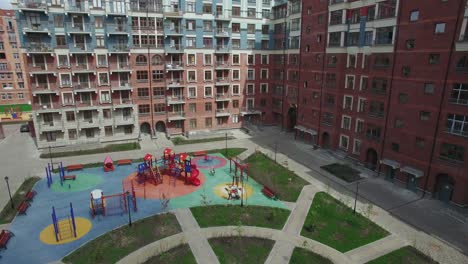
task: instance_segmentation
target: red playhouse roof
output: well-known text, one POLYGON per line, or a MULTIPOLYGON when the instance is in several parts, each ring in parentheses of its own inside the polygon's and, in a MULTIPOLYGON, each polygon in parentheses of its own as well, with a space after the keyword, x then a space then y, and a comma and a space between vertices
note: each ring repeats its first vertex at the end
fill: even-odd
POLYGON ((168 148, 167 147, 164 151, 164 154, 170 154, 172 151, 172 149, 168 148))
POLYGON ((181 153, 180 155, 180 159, 181 161, 185 161, 188 156, 186 153, 181 153))
POLYGON ((113 162, 110 156, 106 156, 105 161, 104 159, 104 164, 113 163, 113 162))
POLYGON ((151 161, 153 156, 151 154, 147 154, 144 156, 144 160, 147 161, 151 161))

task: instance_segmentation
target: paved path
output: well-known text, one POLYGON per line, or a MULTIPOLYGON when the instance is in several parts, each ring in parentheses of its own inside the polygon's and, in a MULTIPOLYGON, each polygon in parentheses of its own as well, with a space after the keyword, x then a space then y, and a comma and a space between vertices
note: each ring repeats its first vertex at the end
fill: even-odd
POLYGON ((188 237, 188 243, 191 249, 194 256, 198 263, 211 263, 215 264, 219 262, 214 252, 209 244, 207 239, 201 233, 200 228, 198 224, 192 214, 189 208, 175 210, 174 212, 178 221, 181 226, 183 232, 189 232, 193 233, 188 237))
POLYGON ((371 260, 387 254, 391 252, 407 245, 408 244, 397 237, 399 236, 394 235, 390 235, 372 243, 368 244, 347 252, 344 254, 357 263, 366 263, 371 260))

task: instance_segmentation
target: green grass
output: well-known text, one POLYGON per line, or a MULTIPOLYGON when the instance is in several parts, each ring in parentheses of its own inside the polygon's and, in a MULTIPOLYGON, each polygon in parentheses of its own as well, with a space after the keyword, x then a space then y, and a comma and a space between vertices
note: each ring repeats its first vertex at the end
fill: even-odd
POLYGON ((292 264, 305 264, 303 263, 312 264, 333 264, 333 262, 327 258, 305 249, 296 247, 293 252, 289 263, 292 264))
POLYGON ((152 257, 142 264, 175 264, 173 263, 182 264, 197 264, 197 263, 193 254, 188 244, 184 244, 177 247, 173 248, 166 252, 162 253, 159 255, 152 257))
POLYGON ((63 263, 114 263, 130 253, 150 243, 181 232, 181 229, 176 218, 173 214, 163 214, 150 217, 133 223, 132 227, 126 225, 105 234, 87 243, 63 259, 63 263))
MULTIPOLYGON (((226 158, 230 158, 238 156, 238 155, 247 150, 248 149, 242 148, 227 148, 227 155, 226 153, 226 149, 222 148, 223 149, 216 149, 208 150, 205 152, 210 153, 220 153, 226 157, 226 158)), ((194 152, 189 152, 186 154, 192 155, 193 157, 194 152)))
MULTIPOLYGON (((200 139, 185 139, 181 137, 175 137, 171 139, 174 145, 180 145, 191 144, 204 143, 211 142, 222 141, 226 140, 226 138, 226 137, 219 137, 200 139)), ((227 138, 228 140, 232 140, 236 138, 231 136, 227 138)))
POLYGON ((260 206, 245 206, 243 207, 231 205, 213 205, 211 206, 204 206, 191 208, 192 213, 200 227, 222 226, 235 225, 255 226, 264 227, 275 229, 282 229, 291 211, 285 209, 260 206))
POLYGON ((360 172, 356 170, 345 164, 332 163, 334 164, 332 164, 321 166, 321 168, 339 178, 347 182, 353 182, 361 179, 360 174, 360 172))
MULTIPOLYGON (((32 189, 36 182, 37 182, 42 178, 36 177, 32 177, 25 180, 14 194, 12 197, 13 203, 15 207, 12 210, 11 206, 11 202, 9 200, 8 202, 0 213, 0 224, 10 223, 14 218, 16 215, 17 211, 16 209, 19 205, 24 199, 24 195, 32 189)), ((5 192, 3 195, 8 195, 5 190, 5 192)))
POLYGON ((353 213, 353 210, 324 192, 320 192, 315 195, 313 202, 309 211, 302 230, 301 235, 318 241, 331 247, 336 249, 341 252, 346 252, 375 241, 388 235, 389 233, 365 217, 358 213, 353 213))
POLYGON ((429 257, 416 249, 410 246, 406 246, 371 261, 366 264, 436 264, 439 262, 434 261, 429 257))
POLYGON ((264 263, 273 247, 274 241, 265 239, 250 237, 225 237, 221 238, 213 238, 208 240, 221 264, 229 264, 233 263, 251 264, 264 263))
MULTIPOLYGON (((113 144, 111 144, 101 148, 82 150, 66 152, 56 152, 51 153, 52 158, 66 157, 84 155, 97 154, 102 153, 119 152, 124 151, 137 150, 141 148, 139 143, 135 142, 131 143, 113 144)), ((50 157, 49 153, 45 152, 40 155, 40 158, 45 159, 50 157)))
POLYGON ((246 161, 249 165, 248 172, 249 176, 253 178, 261 184, 266 186, 275 192, 279 199, 286 201, 295 202, 297 199, 302 189, 307 183, 306 181, 298 176, 293 172, 278 164, 277 164, 263 153, 253 153, 246 161))
POLYGON ((12 107, 15 111, 17 109, 15 108, 20 108, 20 111, 23 112, 28 112, 32 111, 32 106, 28 104, 18 104, 14 105, 0 105, 0 113, 8 112, 12 107))

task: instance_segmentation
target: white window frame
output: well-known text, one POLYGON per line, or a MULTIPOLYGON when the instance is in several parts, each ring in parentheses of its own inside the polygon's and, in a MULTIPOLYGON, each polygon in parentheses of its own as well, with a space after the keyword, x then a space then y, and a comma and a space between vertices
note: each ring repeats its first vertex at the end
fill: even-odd
POLYGON ((249 69, 251 68, 247 69, 246 79, 250 81, 256 80, 255 79, 255 69, 249 69), (252 77, 254 78, 250 79, 249 76, 249 71, 252 71, 252 77))
POLYGON ((359 90, 362 91, 363 89, 363 79, 367 79, 367 85, 369 85, 369 77, 367 76, 361 76, 360 81, 360 85, 359 90))
POLYGON ((255 55, 253 54, 247 54, 246 59, 246 65, 255 65, 255 55), (249 63, 249 56, 252 56, 253 60, 252 58, 252 63, 249 63))
POLYGON ((352 78, 353 87, 352 89, 353 91, 355 87, 355 83, 356 79, 355 75, 351 75, 347 74, 346 76, 345 74, 345 89, 351 89, 348 86, 348 78, 352 78))
POLYGON ((348 95, 344 95, 343 98, 343 109, 346 109, 346 98, 351 98, 351 106, 349 110, 352 110, 353 108, 353 96, 348 95))
POLYGON ((240 80, 240 70, 238 69, 233 69, 231 74, 232 76, 232 80, 240 80), (234 72, 235 70, 238 74, 238 78, 234 78, 234 72))
POLYGON ((62 95, 62 105, 69 105, 68 103, 66 104, 64 98, 65 98, 64 95, 67 94, 71 94, 72 102, 69 104, 75 104, 75 100, 73 92, 63 92, 62 95))
POLYGON ((232 65, 240 65, 240 54, 232 54, 232 59, 231 57, 232 65), (236 64, 234 61, 234 57, 237 56, 238 57, 238 61, 236 64))
POLYGON ((360 108, 361 102, 363 101, 365 105, 366 99, 367 98, 359 97, 358 96, 358 101, 357 105, 356 112, 363 112, 366 110, 364 109, 361 111, 360 108))
POLYGON ((348 54, 347 57, 347 68, 357 68, 357 58, 358 58, 357 54, 348 54), (355 56, 355 60, 354 65, 351 65, 351 61, 350 60, 351 56, 355 56))
POLYGON ((353 142, 353 148, 352 153, 355 154, 360 154, 361 147, 362 143, 362 141, 358 139, 354 139, 353 142), (359 151, 356 151, 356 143, 359 142, 359 151))
POLYGON ((71 73, 60 73, 59 77, 60 79, 60 86, 63 87, 68 87, 63 85, 63 81, 62 76, 67 75, 69 76, 70 83, 67 85, 72 86, 73 82, 72 83, 72 78, 71 73))
POLYGON ((349 148, 349 136, 341 134, 340 133, 339 143, 339 147, 342 149, 348 150, 349 148), (341 144, 343 144, 343 138, 346 138, 347 139, 347 143, 348 143, 346 147, 345 147, 341 144))
POLYGON ((233 114, 231 119, 232 121, 232 123, 239 123, 239 115, 235 114, 233 114))
POLYGON ((99 72, 97 73, 98 75, 98 79, 99 85, 110 85, 110 81, 108 72, 99 72), (103 83, 102 84, 100 75, 102 74, 106 74, 108 82, 107 83, 103 83))
POLYGON ((206 65, 212 65, 213 63, 213 58, 212 54, 204 54, 203 57, 203 64, 206 65), (206 56, 210 56, 211 59, 209 64, 208 62, 207 64, 206 60, 206 56))
POLYGON ((363 125, 362 128, 363 126, 363 132, 364 130, 365 121, 363 119, 357 118, 356 119, 355 126, 355 130, 353 130, 357 133, 361 133, 358 131, 358 127, 359 127, 358 125, 361 121, 363 125))
POLYGON ((195 70, 188 70, 187 73, 187 82, 197 82, 197 71, 195 70), (195 75, 195 80, 191 80, 190 81, 189 76, 191 72, 194 72, 195 73, 194 77, 195 75))
POLYGON ((189 86, 187 89, 187 97, 190 98, 197 98, 198 94, 197 93, 197 87, 195 86, 189 86), (195 96, 191 96, 190 94, 190 90, 193 89, 195 90, 195 96))
POLYGON ((268 84, 269 83, 260 83, 260 93, 264 93, 262 91, 262 87, 265 86, 266 86, 265 94, 269 93, 268 92, 268 87, 269 89, 268 84))
POLYGON ((239 84, 233 84, 231 88, 231 94, 234 96, 239 96, 241 93, 241 88, 239 84), (239 92, 237 93, 234 92, 234 87, 237 87, 239 92))
POLYGON ((352 117, 347 115, 342 115, 341 126, 342 129, 351 130, 352 124, 352 117), (344 123, 345 119, 349 119, 349 126, 347 129, 344 125, 345 121, 344 123))
POLYGON ((262 54, 261 57, 261 62, 263 63, 263 58, 266 57, 266 63, 263 64, 270 64, 269 63, 269 55, 265 54, 262 54))
POLYGON ((110 90, 100 90, 99 93, 99 99, 100 103, 109 103, 112 101, 111 97, 112 99, 112 94, 110 90), (109 100, 107 101, 103 101, 102 98, 102 94, 104 93, 108 93, 109 95, 109 100))
POLYGON ((187 54, 187 65, 196 65, 197 63, 197 61, 196 54, 195 54, 189 53, 191 54, 187 54), (190 56, 193 55, 194 57, 194 62, 192 63, 190 63, 189 56, 190 56))
POLYGON ((263 75, 263 71, 266 71, 266 79, 270 78, 269 77, 269 72, 268 68, 262 68, 261 71, 261 76, 259 77, 263 78, 262 73, 263 75))
POLYGON ((213 92, 214 94, 213 87, 214 86, 204 86, 204 90, 203 92, 204 98, 213 98, 213 92), (206 95, 206 89, 209 88, 211 89, 211 95, 206 95))
POLYGON ((434 34, 444 34, 446 31, 446 23, 444 22, 439 22, 435 24, 434 30, 434 34), (439 27, 439 31, 438 29, 439 27), (441 30, 443 31, 440 31, 441 30))
POLYGON ((247 83, 246 86, 246 95, 255 95, 255 84, 253 83, 247 83), (249 89, 250 91, 249 87, 251 87, 252 93, 249 93, 249 89))
POLYGON ((213 70, 204 70, 203 73, 203 77, 204 81, 213 81, 213 70), (207 72, 211 72, 211 79, 206 79, 205 76, 206 71, 207 72))

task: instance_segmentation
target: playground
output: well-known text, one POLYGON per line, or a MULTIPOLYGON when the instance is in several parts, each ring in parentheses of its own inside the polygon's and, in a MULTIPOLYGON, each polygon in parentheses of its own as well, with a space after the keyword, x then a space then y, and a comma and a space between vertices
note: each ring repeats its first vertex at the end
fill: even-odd
POLYGON ((245 171, 248 166, 235 158, 231 160, 218 153, 208 154, 204 151, 194 152, 192 157, 185 153, 175 153, 170 149, 166 149, 161 153, 148 153, 137 163, 127 160, 113 160, 109 156, 104 159, 102 167, 86 168, 80 164, 50 164, 45 170, 45 178, 38 182, 22 204, 18 213, 8 229, 11 234, 6 244, 7 249, 0 251, 1 261, 7 263, 45 263, 57 261, 87 242, 122 225, 127 225, 131 216, 133 222, 168 210, 192 207, 209 204, 236 204, 257 205, 286 208, 284 204, 279 201, 261 185, 249 178, 245 171))

